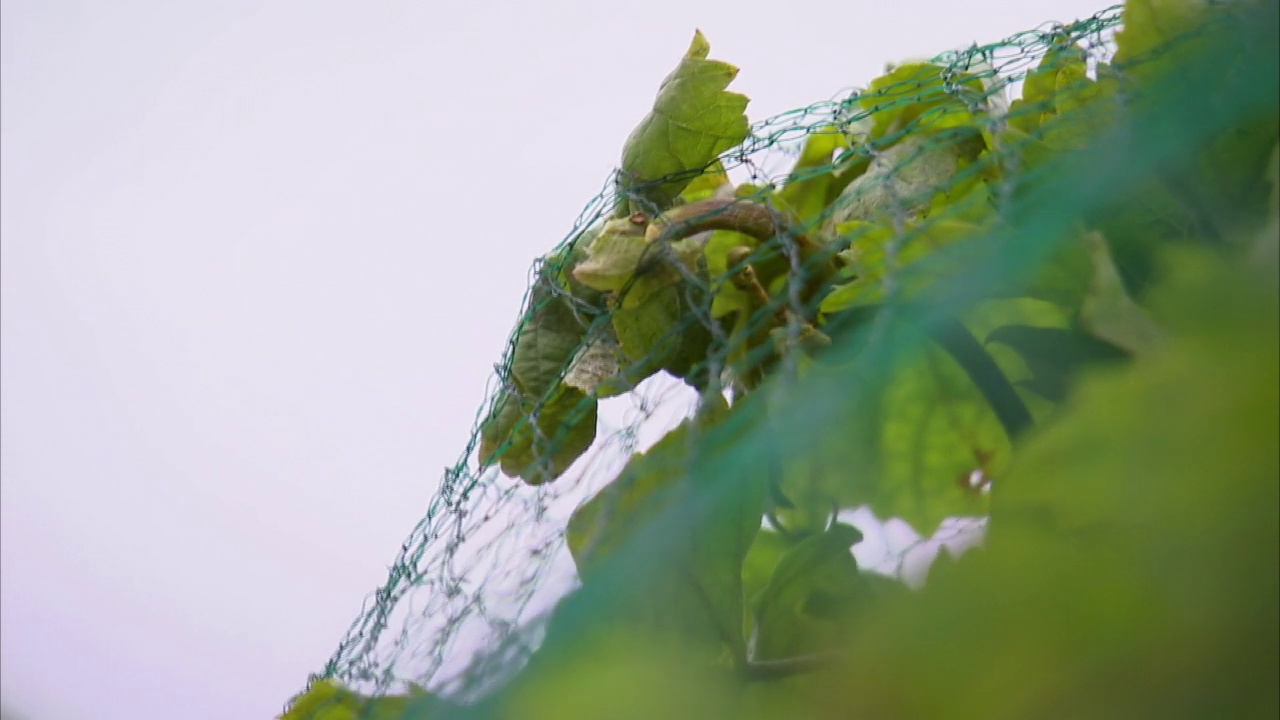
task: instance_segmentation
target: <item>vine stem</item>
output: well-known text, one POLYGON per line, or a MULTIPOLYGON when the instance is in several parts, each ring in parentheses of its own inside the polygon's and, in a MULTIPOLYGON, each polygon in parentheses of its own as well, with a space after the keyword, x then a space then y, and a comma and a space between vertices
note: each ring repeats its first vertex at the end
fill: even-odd
POLYGON ((793 242, 798 252, 801 266, 812 270, 805 280, 802 297, 807 301, 816 295, 837 272, 835 257, 825 244, 805 233, 798 231, 783 213, 763 203, 739 198, 709 198, 673 208, 653 220, 646 229, 645 240, 651 243, 674 242, 705 231, 720 230, 734 231, 766 243, 781 235, 793 242))
POLYGON ((965 371, 991 406, 1010 439, 1015 439, 1034 424, 1030 412, 1004 374, 984 347, 960 321, 950 316, 944 316, 938 320, 931 334, 934 341, 944 348, 965 371))

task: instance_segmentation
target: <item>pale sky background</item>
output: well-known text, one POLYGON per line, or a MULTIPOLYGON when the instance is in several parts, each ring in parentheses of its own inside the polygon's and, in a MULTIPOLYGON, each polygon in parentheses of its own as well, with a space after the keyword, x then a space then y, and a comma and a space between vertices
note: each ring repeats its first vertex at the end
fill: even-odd
POLYGON ((556 244, 617 162, 621 146, 699 26, 712 42, 712 55, 742 68, 733 88, 750 96, 752 120, 830 97, 879 75, 885 62, 992 40, 1051 21, 1087 17, 1110 3, 1081 0, 830 2, 300 2, 88 2, 5 0, 0 6, 0 230, 2 239, 0 473, 0 689, 5 707, 29 720, 269 719, 327 658, 422 513, 444 467, 457 460, 517 313, 532 260, 556 244))

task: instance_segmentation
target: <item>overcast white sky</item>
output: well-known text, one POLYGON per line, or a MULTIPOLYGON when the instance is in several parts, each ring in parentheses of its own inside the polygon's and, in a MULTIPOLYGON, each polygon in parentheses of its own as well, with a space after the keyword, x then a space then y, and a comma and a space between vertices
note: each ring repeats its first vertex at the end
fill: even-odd
POLYGON ((2 254, 0 603, 3 704, 30 720, 268 718, 324 663, 425 507, 443 469, 457 459, 520 305, 531 261, 558 242, 617 161, 622 143, 699 26, 719 57, 743 68, 734 88, 749 95, 752 120, 823 99, 877 76, 885 62, 999 38, 1053 20, 1070 21, 1107 7, 1105 0, 822 2, 328 2, 89 2, 6 0, 0 6, 0 231, 2 254))

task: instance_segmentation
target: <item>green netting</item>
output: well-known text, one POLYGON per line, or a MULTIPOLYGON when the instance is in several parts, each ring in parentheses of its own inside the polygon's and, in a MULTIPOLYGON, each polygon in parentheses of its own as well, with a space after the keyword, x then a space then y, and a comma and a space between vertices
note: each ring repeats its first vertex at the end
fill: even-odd
POLYGON ((897 66, 845 97, 748 124, 746 98, 728 89, 738 68, 713 59, 700 32, 623 150, 621 166, 560 244, 534 266, 524 308, 466 449, 337 652, 287 717, 985 717, 1264 716, 1275 707, 1276 166, 1278 117, 1274 2, 1129 1, 1086 20, 897 66), (924 538, 979 537, 991 519, 986 548, 936 567, 923 591, 903 584, 903 559, 924 538), (895 537, 875 558, 859 540, 895 537))

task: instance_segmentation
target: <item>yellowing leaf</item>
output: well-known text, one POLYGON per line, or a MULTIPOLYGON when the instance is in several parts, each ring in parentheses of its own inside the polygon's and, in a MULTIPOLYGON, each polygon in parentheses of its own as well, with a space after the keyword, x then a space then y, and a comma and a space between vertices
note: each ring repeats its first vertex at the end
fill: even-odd
POLYGON ((642 258, 652 249, 644 238, 645 226, 625 218, 608 221, 598 236, 587 249, 587 257, 574 268, 572 275, 574 279, 597 290, 615 292, 620 291, 633 276, 642 258))

